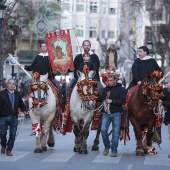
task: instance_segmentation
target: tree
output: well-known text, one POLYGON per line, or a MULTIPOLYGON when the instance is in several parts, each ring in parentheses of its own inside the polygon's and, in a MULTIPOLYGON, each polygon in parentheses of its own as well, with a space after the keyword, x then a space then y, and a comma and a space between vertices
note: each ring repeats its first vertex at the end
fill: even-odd
MULTIPOLYGON (((37 15, 40 14, 45 14, 48 18, 51 13, 50 12, 52 7, 54 10, 55 18, 56 16, 56 11, 60 9, 59 5, 55 2, 42 1, 42 3, 38 2, 35 2, 31 0, 0 0, 7 6, 6 9, 5 14, 5 18, 3 19, 1 27, 2 27, 2 32, 1 37, 2 35, 2 41, 1 46, 2 44, 2 52, 1 50, 2 58, 2 64, 4 61, 8 56, 8 53, 13 54, 16 49, 17 49, 16 44, 16 40, 18 39, 22 39, 22 33, 24 29, 27 32, 31 39, 36 36, 34 31, 30 29, 30 21, 34 20, 37 15)), ((2 75, 3 69, 1 66, 0 70, 0 74, 2 75)), ((54 30, 58 27, 57 26, 53 28, 55 29, 54 30)))

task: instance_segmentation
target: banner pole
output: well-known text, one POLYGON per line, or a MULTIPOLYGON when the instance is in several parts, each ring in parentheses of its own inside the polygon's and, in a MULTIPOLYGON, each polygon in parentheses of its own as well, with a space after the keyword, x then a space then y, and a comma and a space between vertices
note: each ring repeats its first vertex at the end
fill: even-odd
POLYGON ((12 55, 8 53, 11 58, 16 62, 18 66, 20 66, 23 71, 31 78, 33 77, 20 65, 20 64, 12 55))

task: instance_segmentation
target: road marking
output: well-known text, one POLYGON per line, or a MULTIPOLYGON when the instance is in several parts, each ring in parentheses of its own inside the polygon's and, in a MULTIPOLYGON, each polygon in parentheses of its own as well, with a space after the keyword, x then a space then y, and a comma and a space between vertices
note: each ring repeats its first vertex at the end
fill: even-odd
POLYGON ((127 170, 128 169, 132 169, 133 164, 132 166, 132 164, 128 164, 127 170))
POLYGON ((120 160, 122 156, 122 154, 118 154, 118 156, 116 157, 112 157, 108 154, 107 156, 104 156, 103 153, 101 153, 97 156, 96 157, 93 161, 93 163, 119 163, 120 160))
POLYGON ((67 162, 71 157, 75 155, 76 154, 72 151, 56 151, 56 153, 54 153, 43 160, 41 161, 44 162, 67 162))
POLYGON ((144 164, 147 165, 159 165, 170 166, 170 159, 168 158, 168 154, 158 154, 156 155, 149 155, 145 156, 145 159, 144 164))
POLYGON ((1 153, 0 158, 0 162, 13 162, 18 160, 22 158, 31 153, 32 152, 24 151, 13 151, 12 154, 13 152, 13 156, 6 156, 6 154, 5 154, 2 155, 1 153))

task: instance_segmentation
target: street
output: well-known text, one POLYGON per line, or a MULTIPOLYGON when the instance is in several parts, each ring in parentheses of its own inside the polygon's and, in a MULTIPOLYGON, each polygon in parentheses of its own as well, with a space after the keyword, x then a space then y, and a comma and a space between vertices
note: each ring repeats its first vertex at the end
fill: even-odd
POLYGON ((170 158, 167 157, 170 153, 170 143, 167 126, 162 123, 162 139, 161 150, 156 144, 152 144, 156 147, 157 155, 136 156, 135 153, 136 143, 132 126, 130 126, 130 133, 131 141, 127 141, 126 145, 123 144, 123 141, 119 142, 118 153, 118 157, 114 158, 110 156, 110 152, 106 157, 102 154, 104 147, 101 136, 100 137, 100 146, 99 151, 91 151, 91 147, 93 143, 96 133, 95 131, 91 131, 88 139, 88 154, 81 154, 73 152, 74 142, 74 137, 73 133, 68 133, 64 136, 61 134, 54 133, 55 135, 55 144, 54 148, 48 148, 47 152, 39 153, 34 153, 35 145, 35 136, 31 136, 31 119, 25 119, 23 123, 20 127, 15 143, 13 151, 13 156, 11 157, 4 155, 0 154, 0 170, 34 170, 38 169, 43 170, 53 170, 51 169, 60 170, 114 170, 123 170, 127 169, 134 170, 170 170, 170 158))

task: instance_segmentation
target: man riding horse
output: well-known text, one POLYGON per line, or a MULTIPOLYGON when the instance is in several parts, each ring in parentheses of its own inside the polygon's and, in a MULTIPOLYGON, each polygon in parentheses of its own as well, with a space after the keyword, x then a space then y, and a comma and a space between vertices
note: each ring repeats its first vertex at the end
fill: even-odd
POLYGON ((90 41, 88 40, 84 40, 82 44, 82 47, 84 51, 82 54, 79 54, 75 57, 74 62, 74 77, 68 87, 68 93, 71 93, 72 89, 76 83, 78 79, 77 70, 80 70, 80 67, 82 63, 84 63, 83 55, 84 56, 89 56, 90 60, 94 63, 95 67, 96 75, 94 77, 98 82, 98 84, 97 84, 100 89, 101 92, 103 88, 103 87, 101 83, 100 84, 99 70, 100 66, 100 62, 98 56, 90 51, 91 45, 90 41))
MULTIPOLYGON (((55 79, 53 74, 52 73, 48 55, 46 42, 42 42, 40 43, 41 53, 36 56, 31 65, 27 66, 20 65, 21 68, 22 66, 25 70, 30 71, 34 72, 33 73, 33 75, 38 73, 39 75, 43 76, 47 74, 48 74, 48 79, 52 82, 50 83, 52 87, 55 92, 55 97, 56 95, 57 99, 59 98, 59 100, 58 99, 56 105, 57 109, 57 112, 60 116, 61 109, 60 109, 62 101, 62 89, 58 81, 55 79)), ((25 85, 25 90, 28 91, 28 86, 32 83, 32 79, 30 79, 25 85)), ((57 126, 56 124, 55 126, 57 126)))
POLYGON ((149 50, 146 46, 142 46, 140 47, 139 48, 139 58, 137 58, 134 62, 132 66, 132 74, 133 78, 130 84, 127 89, 128 90, 132 87, 138 84, 141 84, 142 80, 148 75, 146 74, 150 74, 154 71, 157 70, 161 70, 161 69, 157 63, 155 59, 154 59, 150 56, 149 55, 149 50))

